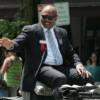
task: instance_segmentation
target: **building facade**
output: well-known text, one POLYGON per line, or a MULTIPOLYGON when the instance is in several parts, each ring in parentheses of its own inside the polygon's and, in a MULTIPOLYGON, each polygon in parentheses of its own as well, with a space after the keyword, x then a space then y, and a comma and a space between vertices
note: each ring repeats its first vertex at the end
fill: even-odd
POLYGON ((20 1, 18 0, 0 0, 0 19, 3 18, 11 19, 15 17, 18 13, 20 8, 20 1))
POLYGON ((72 0, 69 1, 71 1, 70 4, 70 14, 71 22, 72 38, 74 46, 78 48, 82 59, 84 62, 85 63, 88 58, 93 51, 96 51, 98 54, 98 59, 100 59, 99 57, 100 51, 100 42, 99 44, 100 38, 100 12, 99 14, 100 6, 100 1, 98 0, 82 0, 80 1, 82 2, 78 2, 81 0, 75 0, 72 2, 72 0))

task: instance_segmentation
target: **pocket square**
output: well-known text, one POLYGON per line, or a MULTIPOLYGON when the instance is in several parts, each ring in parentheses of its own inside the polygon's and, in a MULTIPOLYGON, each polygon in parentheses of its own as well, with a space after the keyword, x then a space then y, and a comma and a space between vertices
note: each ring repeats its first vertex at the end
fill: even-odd
POLYGON ((46 48, 46 42, 47 41, 41 40, 39 42, 41 53, 43 53, 46 48))

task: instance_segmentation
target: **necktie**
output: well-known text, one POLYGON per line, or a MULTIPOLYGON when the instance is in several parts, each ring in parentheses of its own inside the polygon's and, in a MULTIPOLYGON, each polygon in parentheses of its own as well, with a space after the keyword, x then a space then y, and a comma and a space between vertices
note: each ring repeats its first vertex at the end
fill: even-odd
POLYGON ((50 47, 55 61, 55 64, 59 65, 62 64, 62 56, 61 55, 58 47, 55 40, 54 39, 53 35, 50 30, 47 30, 47 34, 50 47))

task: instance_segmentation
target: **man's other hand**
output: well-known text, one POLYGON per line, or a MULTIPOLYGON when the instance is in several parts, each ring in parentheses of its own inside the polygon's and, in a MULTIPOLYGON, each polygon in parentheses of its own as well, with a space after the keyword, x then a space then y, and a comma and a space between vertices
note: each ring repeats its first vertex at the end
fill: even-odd
POLYGON ((87 71, 83 65, 83 64, 80 63, 76 65, 76 69, 80 76, 84 78, 89 78, 89 77, 91 74, 87 71))

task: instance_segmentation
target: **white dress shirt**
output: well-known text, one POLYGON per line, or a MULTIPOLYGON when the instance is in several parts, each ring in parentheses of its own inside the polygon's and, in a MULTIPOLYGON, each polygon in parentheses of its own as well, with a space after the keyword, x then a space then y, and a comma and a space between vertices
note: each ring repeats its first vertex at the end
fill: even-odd
POLYGON ((48 40, 47 31, 48 29, 43 27, 42 25, 43 28, 46 41, 47 47, 47 56, 44 62, 45 64, 54 65, 62 65, 63 63, 63 59, 59 49, 58 44, 56 37, 54 33, 54 27, 50 29, 51 33, 53 36, 54 41, 56 44, 58 50, 59 51, 55 53, 59 53, 60 58, 58 59, 57 59, 53 56, 53 52, 50 45, 48 40))

